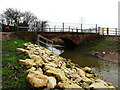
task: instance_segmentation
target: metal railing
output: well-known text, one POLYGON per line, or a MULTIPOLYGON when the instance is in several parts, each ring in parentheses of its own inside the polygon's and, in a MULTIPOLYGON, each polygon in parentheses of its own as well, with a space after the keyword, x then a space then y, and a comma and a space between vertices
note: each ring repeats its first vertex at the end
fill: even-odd
POLYGON ((22 27, 21 30, 19 28, 19 31, 22 31, 20 30, 24 31, 22 30, 26 31, 30 31, 34 32, 32 31, 37 32, 70 32, 83 33, 97 33, 99 32, 95 29, 97 28, 91 28, 93 29, 89 28, 91 29, 85 29, 73 28, 67 27, 69 28, 64 28, 64 31, 63 28, 44 28, 44 30, 43 31, 39 30, 28 30, 30 29, 26 27, 22 27))
POLYGON ((19 26, 18 29, 20 32, 22 30, 29 31, 44 32, 71 32, 86 33, 98 33, 97 24, 74 24, 76 25, 69 23, 59 23, 59 25, 56 24, 58 23, 54 23, 54 24, 51 25, 51 24, 45 27, 23 27, 19 26))
POLYGON ((48 39, 47 38, 40 35, 37 36, 37 42, 39 46, 40 44, 41 43, 47 46, 51 46, 52 48, 52 52, 53 50, 53 41, 48 39), (47 42, 44 42, 40 39, 43 39, 45 41, 47 42))

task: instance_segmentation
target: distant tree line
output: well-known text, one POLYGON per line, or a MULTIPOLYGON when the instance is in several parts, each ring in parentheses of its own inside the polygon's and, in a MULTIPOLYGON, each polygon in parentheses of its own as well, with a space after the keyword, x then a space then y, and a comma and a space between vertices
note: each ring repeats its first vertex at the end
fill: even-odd
MULTIPOLYGON (((0 15, 0 23, 2 26, 3 31, 8 30, 6 29, 10 30, 9 29, 13 31, 18 29, 18 26, 25 27, 29 27, 31 29, 35 29, 34 27, 36 27, 40 29, 38 30, 45 31, 44 30, 44 29, 47 25, 47 21, 42 21, 37 18, 34 14, 29 11, 22 12, 19 10, 12 8, 8 8, 1 14, 0 15)), ((39 29, 37 29, 35 30, 37 30, 39 29)))

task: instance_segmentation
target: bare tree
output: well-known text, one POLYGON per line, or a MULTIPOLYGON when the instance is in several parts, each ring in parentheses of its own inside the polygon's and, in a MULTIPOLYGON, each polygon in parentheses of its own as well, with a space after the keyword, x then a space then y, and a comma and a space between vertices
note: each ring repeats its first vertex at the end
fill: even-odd
POLYGON ((46 30, 46 28, 44 28, 48 26, 47 21, 42 21, 41 24, 41 32, 47 31, 46 30))
POLYGON ((23 13, 23 22, 29 25, 32 23, 34 23, 37 19, 37 17, 33 15, 34 14, 29 11, 27 11, 23 13))
POLYGON ((30 27, 32 31, 33 30, 37 30, 38 32, 38 28, 42 30, 40 31, 45 31, 45 27, 47 26, 47 21, 42 21, 40 20, 32 13, 30 11, 22 12, 16 9, 9 8, 7 9, 1 14, 0 15, 0 23, 4 25, 12 26, 17 27, 17 26, 30 27))
POLYGON ((5 9, 7 10, 2 13, 4 14, 1 14, 1 18, 2 22, 3 22, 8 25, 11 26, 11 25, 16 26, 18 25, 21 19, 22 15, 20 11, 16 9, 8 8, 9 9, 5 9))

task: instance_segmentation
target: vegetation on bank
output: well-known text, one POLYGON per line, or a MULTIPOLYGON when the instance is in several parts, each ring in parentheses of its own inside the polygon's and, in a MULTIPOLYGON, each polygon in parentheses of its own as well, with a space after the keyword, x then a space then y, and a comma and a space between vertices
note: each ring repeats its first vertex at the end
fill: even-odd
POLYGON ((26 68, 24 68, 20 66, 18 61, 21 59, 25 59, 29 57, 30 56, 27 56, 22 53, 17 53, 16 49, 19 48, 26 48, 22 45, 25 43, 30 41, 26 41, 17 39, 16 40, 4 41, 2 41, 2 69, 3 67, 2 72, 2 87, 5 88, 20 88, 29 89, 30 87, 29 83, 25 80, 26 76, 27 76, 28 72, 26 72, 26 68))
POLYGON ((111 51, 112 50, 116 52, 119 51, 118 46, 120 45, 120 41, 118 40, 112 40, 98 39, 94 39, 92 40, 87 40, 82 42, 79 46, 80 47, 82 51, 88 52, 93 51, 102 51, 106 50, 106 49, 111 51))
POLYGON ((111 39, 113 38, 109 39, 99 38, 100 39, 95 39, 83 41, 79 46, 79 49, 78 50, 83 53, 95 56, 103 60, 112 61, 113 62, 117 62, 115 63, 119 62, 119 58, 120 48, 120 40, 117 38, 115 38, 111 39))
POLYGON ((101 40, 103 41, 99 41, 95 42, 96 44, 90 47, 88 50, 92 51, 94 50, 98 51, 96 50, 105 50, 103 49, 110 47, 108 48, 112 48, 117 49, 117 42, 115 41, 105 40, 101 40))

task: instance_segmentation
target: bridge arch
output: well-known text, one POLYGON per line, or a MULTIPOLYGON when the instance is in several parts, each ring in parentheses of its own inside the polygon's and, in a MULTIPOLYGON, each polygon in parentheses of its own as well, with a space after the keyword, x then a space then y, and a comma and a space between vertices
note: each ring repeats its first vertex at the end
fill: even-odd
POLYGON ((68 37, 55 37, 51 38, 51 40, 57 38, 62 39, 64 41, 64 45, 67 46, 69 46, 69 48, 77 47, 77 43, 72 39, 68 37))

